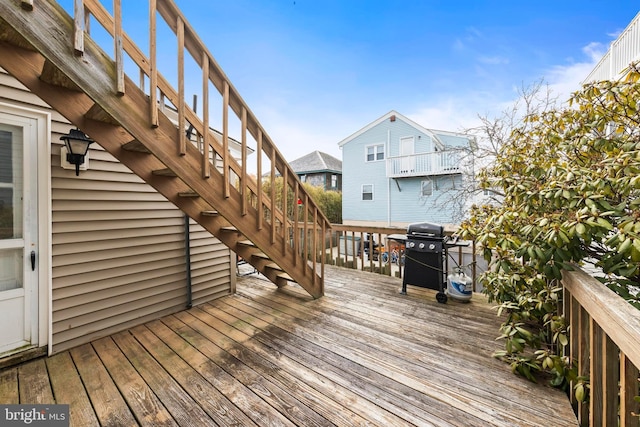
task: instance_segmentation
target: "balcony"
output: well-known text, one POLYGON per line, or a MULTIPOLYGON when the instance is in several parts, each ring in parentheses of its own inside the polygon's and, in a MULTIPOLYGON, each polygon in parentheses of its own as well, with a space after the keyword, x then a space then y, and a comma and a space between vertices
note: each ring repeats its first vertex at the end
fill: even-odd
POLYGON ((387 158, 386 169, 386 176, 389 178, 397 178, 441 175, 462 173, 461 162, 463 155, 462 150, 451 150, 431 152, 402 156, 392 157, 387 158))
POLYGON ((629 64, 640 59, 640 12, 630 23, 614 42, 612 42, 608 51, 594 68, 584 81, 584 83, 605 80, 615 80, 621 78, 624 74, 629 64))

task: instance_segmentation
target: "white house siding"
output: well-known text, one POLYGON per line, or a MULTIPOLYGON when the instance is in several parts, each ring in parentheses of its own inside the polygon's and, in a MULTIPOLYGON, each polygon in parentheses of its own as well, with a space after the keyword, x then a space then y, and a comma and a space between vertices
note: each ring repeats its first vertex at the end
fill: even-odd
MULTIPOLYGON (((52 111, 51 157, 52 219, 52 341, 54 353, 149 320, 184 309, 187 302, 184 221, 182 212, 96 144, 91 145, 89 167, 76 178, 74 170, 65 170, 60 167, 60 136, 68 132, 71 126, 56 111, 52 111)), ((193 304, 201 303, 230 293, 235 287, 235 273, 229 249, 194 222, 190 225, 192 270, 193 304)), ((0 100, 34 108, 49 109, 42 101, 5 73, 0 71, 0 100)))

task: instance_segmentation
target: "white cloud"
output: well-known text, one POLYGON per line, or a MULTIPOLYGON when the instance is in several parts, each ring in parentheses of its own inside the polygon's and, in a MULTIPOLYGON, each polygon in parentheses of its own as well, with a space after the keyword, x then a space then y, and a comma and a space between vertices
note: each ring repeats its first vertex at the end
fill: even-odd
POLYGON ((414 112, 407 114, 407 117, 419 124, 430 129, 443 130, 457 132, 479 125, 478 112, 484 110, 487 106, 481 106, 475 103, 469 103, 468 100, 452 97, 435 102, 432 106, 422 107, 414 112))
POLYGON ((606 48, 600 43, 591 43, 581 48, 587 59, 582 62, 576 62, 566 65, 558 65, 548 70, 544 78, 548 84, 554 95, 558 97, 560 101, 566 101, 572 93, 580 89, 582 82, 594 68, 606 52, 606 48))

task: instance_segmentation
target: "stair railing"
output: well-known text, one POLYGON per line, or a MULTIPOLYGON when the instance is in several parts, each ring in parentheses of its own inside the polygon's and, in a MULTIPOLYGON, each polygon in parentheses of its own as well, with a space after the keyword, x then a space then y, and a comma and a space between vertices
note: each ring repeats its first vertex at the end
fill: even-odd
MULTIPOLYGON (((314 272, 314 284, 324 276, 324 259, 320 260, 320 272, 317 271, 316 257, 308 255, 307 250, 317 251, 321 237, 325 236, 331 225, 307 192, 296 175, 201 40, 172 0, 149 0, 149 57, 145 55, 122 29, 122 13, 121 0, 113 0, 113 17, 98 0, 74 0, 74 50, 78 56, 84 51, 84 34, 90 34, 90 16, 95 19, 113 39, 115 70, 114 89, 117 94, 125 95, 125 53, 139 69, 139 86, 150 98, 149 122, 151 126, 158 126, 158 115, 169 101, 177 112, 177 129, 192 128, 196 136, 197 146, 203 155, 201 171, 204 180, 214 173, 222 173, 224 186, 222 190, 227 199, 232 191, 238 191, 241 197, 241 210, 238 215, 247 215, 250 208, 255 211, 256 232, 268 227, 272 244, 276 244, 276 237, 282 237, 282 255, 291 250, 304 260, 305 276, 308 268, 314 272), (158 72, 157 51, 157 19, 159 15, 176 36, 178 91, 158 72), (202 119, 187 105, 185 90, 185 50, 200 68, 202 76, 202 119), (210 83, 214 86, 222 97, 222 127, 219 138, 210 128, 210 83), (229 109, 240 122, 240 160, 236 160, 230 153, 229 109), (256 168, 254 180, 247 169, 248 133, 255 141, 256 168), (282 196, 276 197, 274 184, 268 196, 263 190, 263 179, 273 183, 278 176, 283 177, 282 196), (264 159, 270 163, 269 171, 264 175, 264 159), (302 220, 304 233, 296 233, 302 220), (147 80, 150 86, 145 89, 147 80)), ((185 155, 188 140, 184 131, 179 133, 176 155, 185 155)))

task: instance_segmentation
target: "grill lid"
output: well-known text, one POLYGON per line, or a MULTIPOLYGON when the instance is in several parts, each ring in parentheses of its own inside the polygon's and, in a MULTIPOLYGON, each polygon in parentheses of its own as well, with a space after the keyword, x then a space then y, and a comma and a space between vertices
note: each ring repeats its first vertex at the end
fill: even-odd
POLYGON ((413 223, 408 225, 407 232, 407 238, 444 238, 444 228, 442 225, 424 222, 425 223, 413 223))

